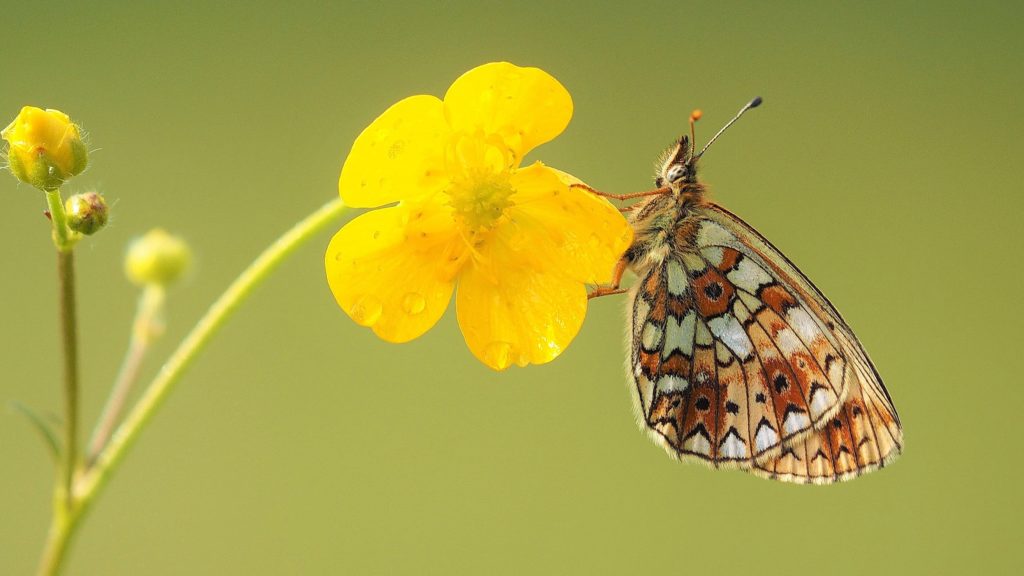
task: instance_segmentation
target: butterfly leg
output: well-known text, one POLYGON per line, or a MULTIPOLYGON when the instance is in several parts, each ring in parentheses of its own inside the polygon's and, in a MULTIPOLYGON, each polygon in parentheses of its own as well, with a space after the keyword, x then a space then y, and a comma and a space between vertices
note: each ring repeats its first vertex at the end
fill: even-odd
POLYGON ((629 261, 623 256, 617 263, 613 272, 613 277, 611 283, 607 286, 600 286, 596 288, 588 294, 588 299, 591 299, 608 295, 625 293, 628 289, 620 288, 621 281, 629 261))
POLYGON ((660 188, 653 190, 641 192, 625 194, 613 194, 599 191, 591 187, 581 183, 572 183, 569 187, 583 189, 595 195, 618 200, 626 200, 643 197, 660 195, 670 193, 671 189, 667 187, 660 188))

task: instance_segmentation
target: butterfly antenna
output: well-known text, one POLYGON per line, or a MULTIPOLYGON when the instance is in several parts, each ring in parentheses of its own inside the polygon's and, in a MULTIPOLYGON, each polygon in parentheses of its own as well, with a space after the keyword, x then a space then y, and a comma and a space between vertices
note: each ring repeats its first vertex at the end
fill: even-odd
POLYGON ((690 130, 691 131, 690 150, 689 156, 692 158, 695 151, 695 124, 702 116, 702 112, 700 109, 696 109, 691 112, 689 120, 690 130))
MULTIPOLYGON (((762 102, 762 97, 756 97, 742 108, 740 110, 703 148, 702 150, 694 159, 700 158, 704 153, 714 142, 720 136, 746 112, 751 109, 759 106, 762 102)), ((691 127, 693 123, 691 119, 691 127)))

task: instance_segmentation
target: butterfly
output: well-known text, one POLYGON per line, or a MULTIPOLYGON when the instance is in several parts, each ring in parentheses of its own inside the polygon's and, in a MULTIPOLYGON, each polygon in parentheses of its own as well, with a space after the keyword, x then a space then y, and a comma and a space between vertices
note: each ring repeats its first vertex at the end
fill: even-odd
POLYGON ((892 401, 867 353, 834 306, 787 257, 745 221, 708 199, 704 185, 697 178, 698 160, 712 143, 746 111, 762 103, 759 97, 749 103, 696 155, 692 128, 700 113, 690 115, 691 135, 681 137, 662 159, 653 192, 602 196, 642 200, 627 209, 635 239, 616 267, 611 286, 596 288, 591 297, 628 291, 618 287, 627 268, 639 278, 630 289, 629 369, 635 410, 642 429, 677 459, 702 462, 716 468, 735 468, 780 481, 821 484, 848 480, 888 465, 903 451, 902 427, 892 401))

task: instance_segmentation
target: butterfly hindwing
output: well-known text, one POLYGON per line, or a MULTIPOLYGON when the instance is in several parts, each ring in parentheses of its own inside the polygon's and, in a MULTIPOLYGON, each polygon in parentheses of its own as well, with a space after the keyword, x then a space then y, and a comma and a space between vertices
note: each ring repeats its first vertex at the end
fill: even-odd
POLYGON ((882 467, 899 455, 902 439, 892 433, 890 428, 895 422, 894 416, 887 404, 868 394, 861 388, 859 380, 853 376, 853 383, 841 411, 823 427, 783 450, 778 458, 757 464, 753 472, 762 475, 786 481, 823 484, 849 479, 882 467))

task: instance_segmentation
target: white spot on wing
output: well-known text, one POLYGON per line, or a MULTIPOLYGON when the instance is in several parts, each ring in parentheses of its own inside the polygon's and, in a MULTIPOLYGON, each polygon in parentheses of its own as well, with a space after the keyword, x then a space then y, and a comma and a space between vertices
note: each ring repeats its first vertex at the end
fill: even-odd
POLYGON ((714 266, 717 267, 721 265, 724 254, 723 248, 715 246, 701 250, 701 254, 714 266))
POLYGON ((698 246, 713 246, 720 245, 731 246, 735 245, 736 241, 735 237, 729 232, 717 223, 709 221, 704 221, 701 226, 698 233, 697 240, 698 246))
POLYGON ((786 357, 790 357, 796 353, 804 351, 805 347, 792 330, 786 328, 781 330, 776 334, 775 341, 780 350, 786 357))
POLYGON ((810 409, 814 418, 818 418, 821 414, 825 412, 829 406, 833 404, 835 396, 833 392, 825 388, 816 388, 811 398, 810 409))
POLYGON ((746 447, 743 442, 734 431, 730 431, 720 446, 720 453, 725 458, 731 458, 733 459, 746 457, 746 447))
POLYGON ((657 350, 662 340, 663 333, 661 327, 651 322, 647 322, 644 327, 642 335, 642 344, 645 350, 657 350))
POLYGON ((709 455, 711 446, 709 441, 702 435, 698 433, 693 435, 684 442, 683 446, 684 450, 702 454, 709 455))
POLYGON ((669 293, 677 296, 681 296, 685 293, 688 282, 685 271, 680 263, 673 259, 667 261, 668 289, 669 293))
POLYGON ((666 327, 665 342, 662 354, 663 359, 668 357, 674 350, 678 350, 688 357, 692 356, 694 340, 694 334, 696 317, 694 311, 688 311, 681 321, 672 316, 668 316, 666 320, 666 327))
POLYGON ((753 345, 745 331, 735 317, 730 314, 725 314, 709 321, 709 325, 710 331, 740 359, 747 358, 753 351, 753 345))
POLYGON ((805 342, 809 344, 813 342, 818 338, 822 336, 820 329, 817 324, 803 308, 799 307, 795 307, 790 309, 787 314, 787 320, 790 325, 805 342))
POLYGON ((752 259, 745 257, 739 262, 738 266, 727 274, 727 278, 736 286, 741 289, 751 293, 756 293, 758 288, 773 281, 772 277, 760 267, 754 263, 752 259))
POLYGON ((810 421, 805 413, 796 411, 790 411, 786 416, 783 424, 783 428, 786 434, 792 434, 809 427, 810 425, 810 421))
POLYGON ((778 437, 775 431, 771 427, 766 424, 762 423, 756 434, 755 441, 755 445, 758 452, 761 452, 775 445, 778 441, 778 437))
POLYGON ((659 392, 666 393, 674 391, 680 391, 684 390, 688 387, 688 383, 687 379, 674 375, 662 375, 657 382, 657 389, 659 392))

